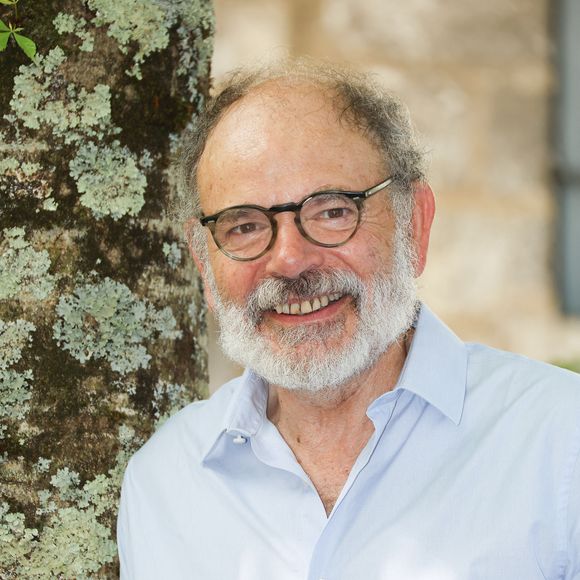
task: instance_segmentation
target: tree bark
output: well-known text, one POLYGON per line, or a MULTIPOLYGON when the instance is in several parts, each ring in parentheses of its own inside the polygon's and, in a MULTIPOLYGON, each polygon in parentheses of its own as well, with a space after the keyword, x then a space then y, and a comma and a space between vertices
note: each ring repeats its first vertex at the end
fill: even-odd
POLYGON ((213 16, 209 0, 21 0, 14 6, 0 5, 0 20, 18 27, 37 44, 38 54, 32 63, 11 38, 0 59, 0 578, 63 578, 114 577, 118 575, 114 530, 120 482, 128 457, 175 409, 206 395, 205 309, 199 280, 192 268, 179 226, 167 210, 177 199, 176 175, 171 162, 177 153, 181 135, 208 93, 213 16))

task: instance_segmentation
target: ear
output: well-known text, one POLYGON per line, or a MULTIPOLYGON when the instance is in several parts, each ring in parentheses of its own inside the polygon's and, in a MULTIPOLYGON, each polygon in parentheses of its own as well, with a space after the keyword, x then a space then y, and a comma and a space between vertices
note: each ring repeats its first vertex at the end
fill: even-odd
POLYGON ((418 277, 423 273, 426 264, 431 228, 435 212, 435 201, 433 191, 427 183, 422 181, 417 181, 414 185, 413 192, 415 200, 412 221, 412 234, 416 255, 416 261, 415 276, 418 277))
POLYGON ((207 270, 210 266, 206 262, 199 254, 196 250, 193 241, 193 230, 197 225, 196 218, 192 218, 185 223, 184 228, 184 232, 190 253, 198 270, 200 273, 204 287, 204 293, 208 307, 213 313, 215 309, 215 302, 213 294, 207 278, 207 270))

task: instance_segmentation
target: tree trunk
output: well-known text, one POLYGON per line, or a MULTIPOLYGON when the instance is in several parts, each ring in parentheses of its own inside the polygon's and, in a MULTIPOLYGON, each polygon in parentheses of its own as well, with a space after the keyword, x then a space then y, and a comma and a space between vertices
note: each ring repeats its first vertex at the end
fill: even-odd
POLYGON ((213 17, 209 0, 21 0, 13 7, 0 2, 0 20, 18 27, 37 44, 38 54, 32 62, 11 37, 0 59, 0 578, 57 578, 117 577, 114 527, 120 482, 128 457, 174 410, 206 394, 205 310, 198 277, 193 273, 181 233, 167 210, 177 198, 176 175, 170 164, 179 146, 180 136, 208 93, 213 17))

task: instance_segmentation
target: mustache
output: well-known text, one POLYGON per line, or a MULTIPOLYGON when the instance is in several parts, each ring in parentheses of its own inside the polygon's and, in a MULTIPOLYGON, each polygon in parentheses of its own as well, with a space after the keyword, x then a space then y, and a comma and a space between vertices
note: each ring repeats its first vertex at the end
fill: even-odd
POLYGON ((359 305, 365 290, 362 280, 353 272, 338 270, 319 269, 303 272, 298 278, 288 278, 277 276, 262 280, 247 298, 246 311, 254 323, 258 322, 265 311, 271 310, 277 305, 289 302, 290 298, 300 300, 306 300, 317 296, 336 293, 353 296, 357 309, 359 305))

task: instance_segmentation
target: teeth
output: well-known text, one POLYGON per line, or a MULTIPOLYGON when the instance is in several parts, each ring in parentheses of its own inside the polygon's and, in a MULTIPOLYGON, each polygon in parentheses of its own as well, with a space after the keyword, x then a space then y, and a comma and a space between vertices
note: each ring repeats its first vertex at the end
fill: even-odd
POLYGON ((275 311, 279 314, 304 315, 318 310, 327 306, 331 302, 338 300, 341 296, 339 293, 332 294, 314 298, 312 301, 304 300, 300 303, 287 304, 280 304, 275 306, 275 311))

